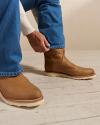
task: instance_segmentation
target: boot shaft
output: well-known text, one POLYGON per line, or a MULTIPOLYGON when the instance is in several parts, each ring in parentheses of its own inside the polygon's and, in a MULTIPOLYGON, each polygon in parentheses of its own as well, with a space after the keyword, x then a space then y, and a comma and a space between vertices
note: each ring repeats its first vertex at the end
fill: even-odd
POLYGON ((55 69, 55 64, 56 66, 59 65, 60 62, 61 64, 65 53, 65 49, 51 49, 51 50, 45 53, 44 52, 45 62, 45 66, 44 64, 45 68, 45 71, 48 71, 46 72, 51 71, 55 69))

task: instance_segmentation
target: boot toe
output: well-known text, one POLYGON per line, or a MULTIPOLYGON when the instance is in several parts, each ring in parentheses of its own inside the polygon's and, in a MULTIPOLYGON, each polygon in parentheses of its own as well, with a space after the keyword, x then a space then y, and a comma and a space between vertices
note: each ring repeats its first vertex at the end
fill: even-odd
POLYGON ((42 93, 39 88, 35 88, 35 90, 31 91, 29 95, 28 99, 32 100, 43 99, 43 97, 42 93))
POLYGON ((87 70, 87 74, 90 76, 92 76, 96 75, 95 70, 91 68, 88 68, 87 70))

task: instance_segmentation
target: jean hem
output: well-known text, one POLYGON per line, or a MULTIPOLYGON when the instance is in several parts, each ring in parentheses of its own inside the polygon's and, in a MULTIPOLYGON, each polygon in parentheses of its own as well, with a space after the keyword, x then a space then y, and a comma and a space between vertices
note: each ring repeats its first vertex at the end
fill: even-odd
POLYGON ((0 76, 2 77, 6 77, 4 76, 8 77, 12 77, 17 76, 24 71, 22 70, 24 69, 21 69, 15 72, 0 72, 0 76))

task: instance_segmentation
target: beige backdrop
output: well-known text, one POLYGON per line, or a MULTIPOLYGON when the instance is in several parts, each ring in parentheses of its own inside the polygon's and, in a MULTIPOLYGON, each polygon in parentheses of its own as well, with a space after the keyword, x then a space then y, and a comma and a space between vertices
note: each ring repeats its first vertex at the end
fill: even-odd
MULTIPOLYGON (((100 0, 61 0, 63 15, 64 29, 66 40, 67 45, 65 46, 68 47, 70 49, 83 49, 81 50, 87 49, 91 49, 95 50, 99 49, 100 51, 100 0)), ((26 40, 22 35, 22 45, 23 49, 29 49, 29 45, 28 45, 26 40)), ((34 26, 36 29, 37 27, 37 26, 30 12, 27 12, 28 16, 31 22, 34 26)))

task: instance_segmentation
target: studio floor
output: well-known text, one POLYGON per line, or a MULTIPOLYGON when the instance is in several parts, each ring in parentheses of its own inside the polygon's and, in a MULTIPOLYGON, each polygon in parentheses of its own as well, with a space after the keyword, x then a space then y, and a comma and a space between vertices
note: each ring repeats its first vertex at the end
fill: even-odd
POLYGON ((7 105, 2 102, 0 102, 0 125, 100 125, 100 51, 91 51, 87 50, 89 51, 70 51, 65 53, 67 54, 70 58, 74 62, 82 66, 90 67, 94 67, 98 76, 95 79, 86 81, 84 80, 74 80, 66 78, 51 77, 45 76, 44 71, 44 67, 43 62, 44 62, 43 58, 43 54, 38 54, 31 51, 23 51, 23 59, 22 63, 21 63, 24 68, 24 74, 36 85, 41 89, 44 95, 45 100, 44 104, 37 108, 32 109, 18 108, 10 106, 7 105))

